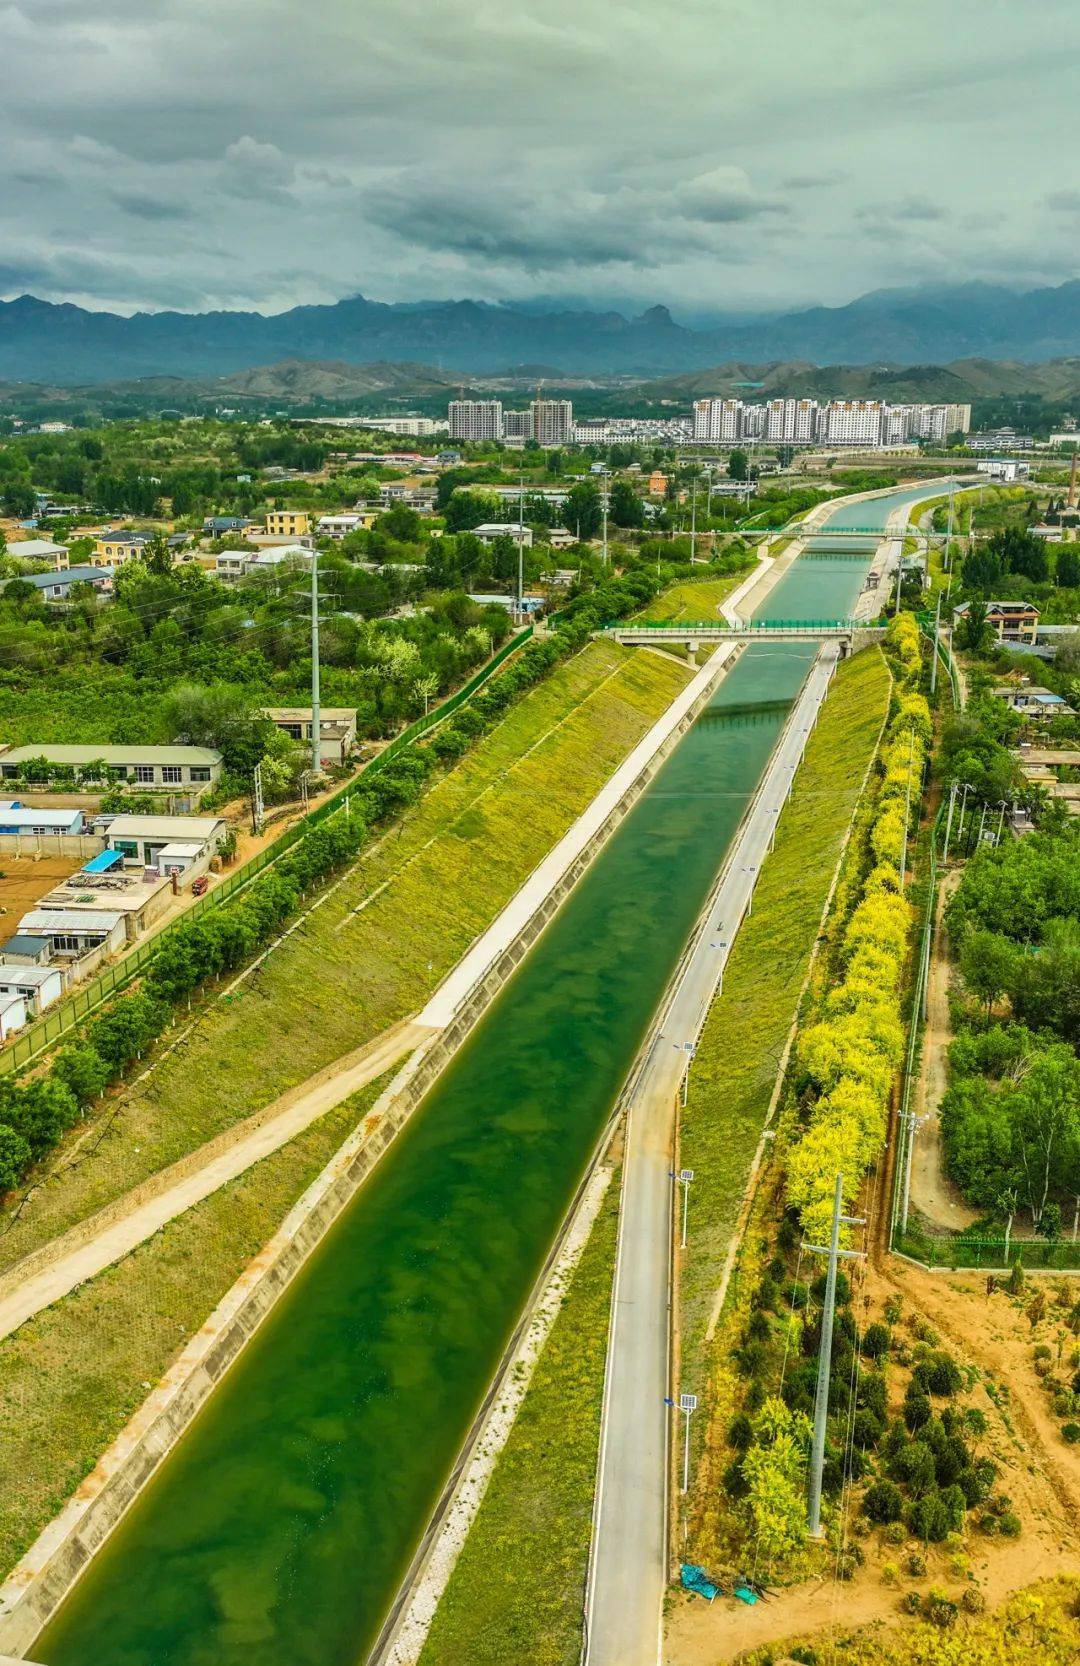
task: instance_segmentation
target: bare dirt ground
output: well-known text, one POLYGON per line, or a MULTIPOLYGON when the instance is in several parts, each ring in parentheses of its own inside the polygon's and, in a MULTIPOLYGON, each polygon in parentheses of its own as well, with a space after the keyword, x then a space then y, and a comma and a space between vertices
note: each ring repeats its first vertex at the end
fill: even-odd
POLYGON ((19 919, 62 880, 79 870, 85 859, 74 857, 43 857, 36 859, 29 855, 18 856, 5 853, 0 856, 0 869, 4 876, 0 881, 0 939, 9 937, 15 930, 19 919))
MULTIPOLYGON (((974 1581, 992 1610, 1017 1590, 1047 1576, 1080 1574, 1080 1449, 1066 1444, 1034 1367, 1034 1344, 1055 1345, 1065 1331, 1065 1310, 1055 1305, 1055 1283, 1030 1279, 1022 1296, 1013 1300, 1001 1286, 988 1297, 985 1274, 933 1274, 880 1254, 867 1270, 864 1292, 870 1302, 868 1317, 880 1316, 885 1300, 899 1294, 904 1304, 899 1333, 910 1339, 907 1321, 920 1315, 962 1365, 973 1366, 978 1376, 968 1402, 985 1413, 990 1431, 978 1450, 1000 1464, 997 1489, 1007 1494, 1024 1527, 1019 1540, 989 1539, 971 1525, 963 1547, 928 1547, 926 1577, 894 1576, 910 1546, 885 1546, 877 1533, 851 1536, 866 1558, 848 1584, 828 1576, 805 1581, 750 1609, 728 1598, 709 1604, 680 1594, 674 1599, 666 1622, 665 1666, 717 1666, 753 1648, 811 1634, 835 1635, 875 1624, 904 1624, 899 1604, 902 1593, 940 1588, 955 1600, 974 1581), (1033 1329, 1024 1309, 1035 1290, 1045 1292, 1048 1315, 1033 1329)), ((906 1373, 895 1371, 893 1385, 896 1410, 906 1373)), ((870 1215, 877 1206, 876 1195, 863 1204, 870 1215)))
POLYGON ((939 1110, 947 1084, 947 1052, 951 1037, 949 1013, 950 963, 942 920, 943 910, 961 875, 961 869, 947 874, 940 888, 935 923, 935 934, 929 974, 927 1018, 923 1039, 920 1072, 916 1086, 915 1109, 921 1119, 914 1140, 911 1182, 911 1203, 917 1214, 934 1227, 957 1231, 972 1225, 978 1218, 943 1172, 939 1110))

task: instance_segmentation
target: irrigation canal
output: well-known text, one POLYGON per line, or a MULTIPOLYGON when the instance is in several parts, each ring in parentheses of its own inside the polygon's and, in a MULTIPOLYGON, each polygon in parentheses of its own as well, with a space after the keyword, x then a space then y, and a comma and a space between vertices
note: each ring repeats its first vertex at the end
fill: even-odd
MULTIPOLYGON (((282 1298, 168 1460, 92 1563, 31 1653, 49 1666, 357 1666, 372 1644, 593 1148, 816 651, 814 642, 751 643, 362 1188, 282 1298)), ((863 575, 845 547, 831 560, 797 561, 767 601, 767 613, 787 618, 839 617, 853 606, 863 575)), ((858 525, 864 504, 837 510, 835 525, 858 525)), ((927 494, 926 486, 886 500, 885 509, 927 494)))

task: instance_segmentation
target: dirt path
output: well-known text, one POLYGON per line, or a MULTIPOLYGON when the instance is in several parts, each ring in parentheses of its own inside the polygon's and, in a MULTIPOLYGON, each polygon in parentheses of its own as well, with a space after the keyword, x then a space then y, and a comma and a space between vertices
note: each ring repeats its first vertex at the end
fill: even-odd
POLYGON ((392 1027, 363 1047, 338 1060, 243 1121, 16 1264, 0 1280, 0 1339, 37 1313, 123 1257, 171 1221, 287 1143, 325 1113, 387 1071, 432 1032, 409 1019, 392 1027))
POLYGON ((914 1108, 921 1119, 915 1131, 911 1180, 911 1204, 915 1211, 932 1226, 957 1231, 970 1226, 979 1218, 944 1173, 939 1111, 948 1080, 947 1052, 951 1037, 949 1006, 950 966, 943 926, 943 912, 949 897, 959 884, 961 869, 947 873, 940 887, 936 909, 933 950, 930 965, 926 1022, 914 1108))

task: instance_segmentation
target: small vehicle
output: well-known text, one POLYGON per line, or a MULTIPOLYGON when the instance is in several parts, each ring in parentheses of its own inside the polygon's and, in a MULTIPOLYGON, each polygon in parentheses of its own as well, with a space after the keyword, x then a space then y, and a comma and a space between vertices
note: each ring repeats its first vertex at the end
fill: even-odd
POLYGON ((208 879, 206 875, 199 875, 192 883, 191 889, 193 897, 199 897, 205 894, 208 888, 208 879))

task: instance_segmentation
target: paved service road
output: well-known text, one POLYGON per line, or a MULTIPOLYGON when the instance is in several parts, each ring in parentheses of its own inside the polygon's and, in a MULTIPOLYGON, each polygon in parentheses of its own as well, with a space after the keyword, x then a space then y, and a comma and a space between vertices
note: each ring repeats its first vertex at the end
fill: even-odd
POLYGON ((670 1426, 669 1321, 673 1186, 671 1172, 676 1097, 690 1056, 686 1047, 697 1040, 736 933, 749 905, 758 873, 839 656, 838 644, 823 645, 789 718, 734 845, 710 907, 686 956, 650 1049, 630 1089, 619 1242, 606 1379, 592 1557, 587 1594, 586 1666, 654 1666, 660 1657, 662 1602, 667 1580, 668 1455, 670 1426))

